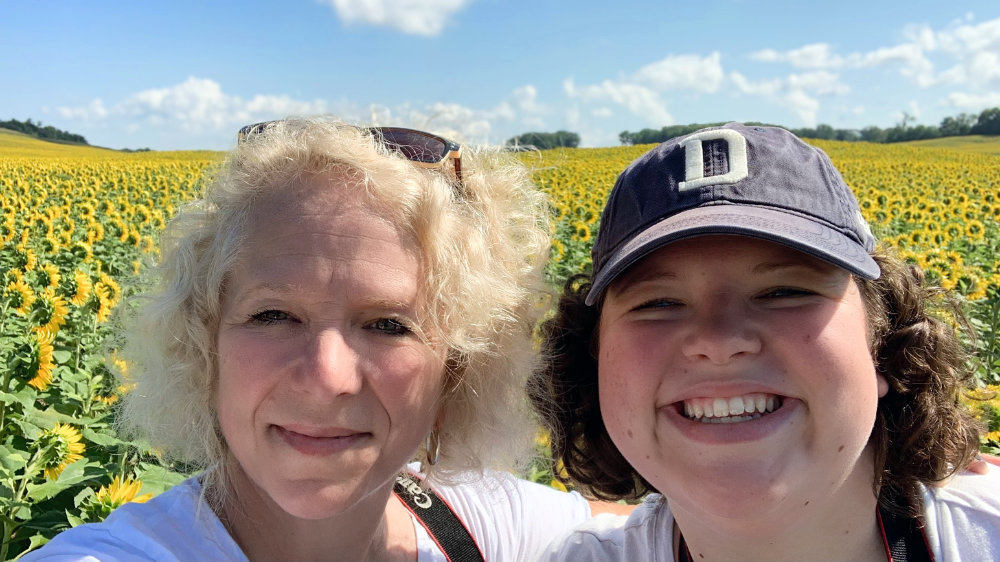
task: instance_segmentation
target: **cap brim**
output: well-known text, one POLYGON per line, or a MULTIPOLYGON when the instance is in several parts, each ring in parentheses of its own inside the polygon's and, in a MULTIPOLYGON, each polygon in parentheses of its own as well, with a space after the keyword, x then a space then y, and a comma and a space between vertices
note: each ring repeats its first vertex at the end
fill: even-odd
POLYGON ((624 271, 654 250, 681 239, 710 234, 726 234, 750 236, 781 243, 836 265, 867 279, 877 279, 881 271, 866 248, 847 236, 812 219, 769 208, 744 205, 714 205, 694 208, 665 219, 640 232, 608 259, 595 278, 586 299, 586 305, 593 305, 611 282, 624 271))

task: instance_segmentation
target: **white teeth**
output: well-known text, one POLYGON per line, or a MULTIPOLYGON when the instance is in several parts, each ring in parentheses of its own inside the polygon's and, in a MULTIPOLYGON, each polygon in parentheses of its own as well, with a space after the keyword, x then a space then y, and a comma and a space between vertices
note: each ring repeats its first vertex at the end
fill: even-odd
POLYGON ((696 398, 683 401, 685 417, 708 423, 735 423, 758 418, 765 414, 773 411, 782 405, 780 396, 761 393, 750 393, 745 395, 723 398, 696 398))
POLYGON ((715 398, 713 404, 713 409, 715 417, 723 417, 729 415, 728 406, 728 401, 724 399, 720 398, 715 398))
POLYGON ((742 397, 734 397, 729 399, 729 415, 732 416, 736 415, 740 415, 744 413, 744 403, 742 397))

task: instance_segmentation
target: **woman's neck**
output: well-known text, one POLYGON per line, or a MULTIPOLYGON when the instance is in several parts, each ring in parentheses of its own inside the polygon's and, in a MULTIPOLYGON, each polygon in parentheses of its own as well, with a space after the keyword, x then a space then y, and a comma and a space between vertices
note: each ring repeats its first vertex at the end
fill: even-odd
POLYGON ((288 514, 254 486, 241 485, 238 477, 221 509, 216 510, 222 522, 249 560, 253 562, 270 560, 331 561, 375 560, 382 561, 416 561, 416 535, 408 512, 391 493, 391 482, 384 489, 373 493, 360 504, 329 518, 313 520, 302 519, 288 514))

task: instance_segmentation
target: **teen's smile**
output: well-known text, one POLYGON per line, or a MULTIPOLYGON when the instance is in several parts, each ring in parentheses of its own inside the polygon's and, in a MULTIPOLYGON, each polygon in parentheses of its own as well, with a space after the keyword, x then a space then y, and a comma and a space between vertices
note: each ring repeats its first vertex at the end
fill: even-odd
POLYGON ((689 509, 738 516, 746 510, 775 508, 791 496, 806 498, 819 486, 869 476, 870 466, 858 461, 867 445, 883 383, 877 375, 868 345, 867 318, 859 291, 848 271, 778 243, 743 236, 709 235, 674 242, 644 258, 610 285, 601 308, 598 355, 601 412, 610 435, 626 459, 659 490, 689 509), (705 487, 706 479, 723 485, 705 487))

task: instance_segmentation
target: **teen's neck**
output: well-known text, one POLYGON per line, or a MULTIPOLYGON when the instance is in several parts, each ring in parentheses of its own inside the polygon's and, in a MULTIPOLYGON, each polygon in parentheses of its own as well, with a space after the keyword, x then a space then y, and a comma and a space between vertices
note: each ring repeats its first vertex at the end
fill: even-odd
MULTIPOLYGON (((752 560, 789 561, 866 560, 886 560, 884 545, 876 514, 877 502, 868 483, 867 495, 847 494, 841 493, 789 509, 782 508, 765 517, 756 517, 754 513, 743 519, 705 517, 704 513, 689 513, 679 506, 670 505, 674 518, 673 540, 674 554, 678 553, 679 538, 682 533, 693 561, 752 560)), ((682 554, 676 560, 685 560, 682 554)))
POLYGON ((363 504, 330 518, 317 520, 306 520, 291 516, 254 488, 245 487, 230 496, 221 509, 216 509, 222 522, 251 562, 275 560, 320 561, 347 561, 364 560, 413 562, 417 559, 416 534, 409 513, 391 492, 391 481, 384 491, 374 492, 363 504))

